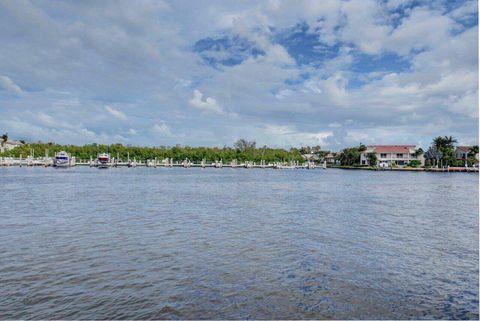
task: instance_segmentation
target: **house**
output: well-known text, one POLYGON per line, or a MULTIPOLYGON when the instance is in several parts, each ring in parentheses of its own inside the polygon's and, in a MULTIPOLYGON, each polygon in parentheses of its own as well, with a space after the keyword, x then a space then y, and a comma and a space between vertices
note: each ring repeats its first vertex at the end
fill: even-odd
POLYGON ((0 153, 2 153, 6 151, 8 151, 19 146, 23 145, 22 143, 18 141, 9 140, 5 142, 1 141, 0 144, 0 153))
MULTIPOLYGON (((468 159, 469 155, 472 150, 472 146, 458 146, 455 151, 455 156, 457 160, 464 160, 468 159)), ((478 160, 479 159, 479 155, 477 152, 474 157, 478 160)))
POLYGON ((416 156, 415 152, 417 147, 414 145, 371 145, 366 147, 365 151, 361 153, 360 162, 361 165, 369 165, 368 156, 369 154, 374 153, 377 158, 377 164, 381 167, 386 167, 394 165, 400 166, 404 166, 408 164, 411 160, 419 160, 422 167, 424 164, 424 159, 423 154, 416 156))
POLYGON ((305 161, 311 161, 309 162, 319 161, 319 159, 320 159, 318 154, 306 153, 308 154, 303 154, 302 157, 305 161))
POLYGON ((324 161, 328 164, 337 164, 339 163, 336 157, 336 156, 331 153, 328 154, 323 157, 322 163, 324 161))

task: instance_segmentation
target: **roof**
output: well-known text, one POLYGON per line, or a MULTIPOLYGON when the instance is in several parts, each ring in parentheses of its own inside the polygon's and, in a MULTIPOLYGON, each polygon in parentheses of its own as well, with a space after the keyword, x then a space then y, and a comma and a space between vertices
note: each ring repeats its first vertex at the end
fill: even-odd
POLYGON ((472 148, 472 146, 459 146, 456 148, 464 152, 470 152, 470 151, 472 148))
POLYGON ((319 158, 320 157, 316 154, 315 154, 307 153, 309 154, 304 154, 302 155, 303 159, 308 160, 318 160, 319 158))
POLYGON ((372 149, 377 153, 409 153, 411 149, 415 149, 416 145, 372 145, 367 147, 368 149, 372 149))
POLYGON ((6 144, 15 145, 21 145, 23 144, 19 141, 12 140, 8 140, 6 143, 6 144))

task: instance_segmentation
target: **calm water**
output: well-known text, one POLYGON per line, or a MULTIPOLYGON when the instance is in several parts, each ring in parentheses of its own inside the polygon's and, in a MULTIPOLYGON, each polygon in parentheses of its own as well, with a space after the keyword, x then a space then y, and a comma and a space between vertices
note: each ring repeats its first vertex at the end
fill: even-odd
POLYGON ((281 318, 286 319, 324 318, 402 318, 478 318, 479 257, 478 252, 478 175, 465 173, 412 173, 324 170, 309 171, 301 170, 189 169, 147 168, 102 170, 78 167, 66 170, 49 168, 0 168, 0 318, 101 319, 281 318))

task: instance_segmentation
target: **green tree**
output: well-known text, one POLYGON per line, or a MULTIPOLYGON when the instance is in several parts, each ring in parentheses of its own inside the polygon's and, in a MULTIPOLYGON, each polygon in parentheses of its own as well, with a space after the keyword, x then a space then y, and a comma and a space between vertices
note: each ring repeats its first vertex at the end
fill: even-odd
POLYGON ((414 154, 416 158, 417 157, 421 155, 425 153, 424 152, 422 148, 417 148, 419 149, 416 149, 414 154))
POLYGON ((255 149, 256 143, 254 140, 250 141, 249 141, 245 139, 239 139, 234 145, 235 148, 241 151, 246 151, 251 149, 255 149))
POLYGON ((440 159, 437 159, 437 166, 439 163, 443 166, 450 165, 456 165, 457 161, 454 152, 455 145, 457 141, 454 137, 450 136, 438 136, 433 139, 432 145, 437 151, 441 153, 440 159))
POLYGON ((377 164, 377 159, 378 161, 376 154, 377 153, 368 153, 367 155, 367 159, 370 166, 376 166, 377 164))
POLYGON ((8 140, 8 133, 5 133, 1 136, 2 140, 2 145, 6 145, 5 144, 8 140))

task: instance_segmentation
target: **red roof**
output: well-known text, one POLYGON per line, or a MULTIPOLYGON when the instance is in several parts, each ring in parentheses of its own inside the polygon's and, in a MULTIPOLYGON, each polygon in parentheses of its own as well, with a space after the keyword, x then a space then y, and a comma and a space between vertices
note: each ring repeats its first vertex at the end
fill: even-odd
POLYGON ((373 145, 367 147, 373 148, 376 153, 409 153, 410 149, 414 149, 416 145, 373 145))
POLYGON ((469 153, 472 148, 472 146, 458 146, 457 149, 459 149, 463 151, 469 153))

